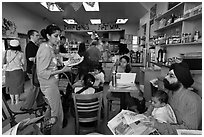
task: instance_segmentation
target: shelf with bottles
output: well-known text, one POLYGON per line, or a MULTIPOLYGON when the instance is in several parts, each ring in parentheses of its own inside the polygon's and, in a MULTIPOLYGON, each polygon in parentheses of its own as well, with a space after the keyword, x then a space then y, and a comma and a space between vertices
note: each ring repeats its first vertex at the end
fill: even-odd
POLYGON ((166 30, 183 24, 181 23, 184 21, 192 21, 197 19, 201 19, 202 17, 202 13, 198 13, 198 14, 183 18, 177 19, 178 20, 173 22, 175 23, 172 23, 163 27, 156 30, 154 31, 157 32, 158 32, 166 30))
POLYGON ((163 47, 171 46, 175 46, 188 45, 202 45, 202 42, 190 42, 186 43, 180 43, 168 44, 158 45, 161 46, 165 46, 163 47))
POLYGON ((184 3, 185 2, 182 2, 178 4, 167 11, 165 13, 157 15, 157 18, 154 20, 158 21, 163 18, 170 15, 176 11, 177 10, 183 9, 184 3))
POLYGON ((154 36, 152 41, 152 45, 157 46, 173 46, 190 45, 202 45, 202 37, 199 31, 196 30, 193 35, 190 33, 183 33, 181 34, 178 32, 177 31, 175 35, 171 35, 167 36, 167 34, 161 34, 158 36, 154 36))

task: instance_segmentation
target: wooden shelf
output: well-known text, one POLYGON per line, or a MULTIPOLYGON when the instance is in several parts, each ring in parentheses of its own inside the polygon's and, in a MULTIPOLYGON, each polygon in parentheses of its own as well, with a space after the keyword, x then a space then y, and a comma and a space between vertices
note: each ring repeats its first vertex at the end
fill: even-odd
POLYGON ((183 46, 187 45, 185 46, 192 45, 202 45, 202 42, 191 42, 189 43, 184 43, 170 44, 156 45, 157 46, 167 47, 170 46, 182 46, 183 44, 183 46))
POLYGON ((200 13, 189 17, 187 17, 180 21, 193 21, 197 19, 202 19, 202 13, 200 13))
POLYGON ((197 19, 201 19, 202 17, 202 13, 198 14, 197 14, 183 19, 174 23, 168 25, 164 27, 160 28, 154 31, 157 32, 162 31, 168 29, 173 28, 173 27, 181 25, 183 21, 192 21, 197 19))
POLYGON ((171 15, 171 12, 172 14, 174 10, 175 12, 175 10, 181 8, 179 7, 183 6, 184 2, 182 2, 178 4, 170 9, 160 16, 155 19, 156 20, 158 21, 159 20, 163 18, 164 17, 171 15))
POLYGON ((179 20, 181 21, 178 21, 174 23, 168 25, 164 27, 160 28, 154 31, 157 32, 169 29, 174 27, 177 26, 181 25, 183 20, 179 20))

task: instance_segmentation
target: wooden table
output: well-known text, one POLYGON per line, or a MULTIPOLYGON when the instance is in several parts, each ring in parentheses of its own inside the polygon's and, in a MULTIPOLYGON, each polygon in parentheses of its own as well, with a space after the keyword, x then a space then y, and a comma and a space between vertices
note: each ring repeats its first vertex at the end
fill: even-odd
MULTIPOLYGON (((115 86, 114 88, 110 82, 110 86, 109 84, 110 87, 108 91, 109 92, 119 93, 139 93, 139 89, 137 88, 136 84, 117 84, 116 88, 115 86)), ((125 103, 125 96, 122 94, 121 94, 120 99, 120 109, 125 109, 126 104, 125 103)))

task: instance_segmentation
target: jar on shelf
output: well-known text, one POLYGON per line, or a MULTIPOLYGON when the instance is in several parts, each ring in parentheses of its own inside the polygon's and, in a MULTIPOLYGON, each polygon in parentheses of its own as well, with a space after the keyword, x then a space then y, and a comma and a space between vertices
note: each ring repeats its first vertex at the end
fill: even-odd
POLYGON ((194 40, 194 42, 197 42, 199 38, 199 31, 195 31, 194 40))
POLYGON ((181 38, 181 43, 185 43, 185 33, 182 33, 181 38))

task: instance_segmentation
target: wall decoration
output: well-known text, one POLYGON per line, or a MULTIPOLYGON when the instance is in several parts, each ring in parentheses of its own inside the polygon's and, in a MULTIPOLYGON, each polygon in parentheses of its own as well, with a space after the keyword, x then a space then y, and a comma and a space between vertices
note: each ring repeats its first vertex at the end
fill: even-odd
POLYGON ((118 24, 114 24, 102 23, 104 24, 99 24, 95 25, 91 24, 85 24, 79 25, 81 24, 73 25, 66 25, 64 26, 64 30, 80 30, 78 31, 83 30, 94 30, 92 29, 97 30, 120 30, 120 28, 118 24))
POLYGON ((5 18, 3 18, 2 27, 2 36, 11 37, 18 37, 17 30, 16 32, 17 27, 16 27, 15 23, 5 18))
POLYGON ((156 3, 150 10, 150 19, 151 19, 155 18, 156 15, 157 5, 156 3))

